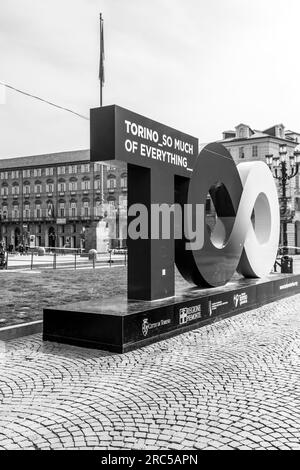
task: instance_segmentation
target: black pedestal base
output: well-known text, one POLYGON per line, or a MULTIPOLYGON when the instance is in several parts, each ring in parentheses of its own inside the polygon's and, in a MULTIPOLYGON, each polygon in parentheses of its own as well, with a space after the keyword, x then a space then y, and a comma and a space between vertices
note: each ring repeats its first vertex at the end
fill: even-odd
POLYGON ((103 301, 88 301, 75 304, 69 304, 58 307, 44 309, 43 340, 71 344, 123 353, 210 323, 222 318, 253 309, 282 298, 300 293, 300 275, 289 275, 273 274, 263 280, 241 280, 232 282, 221 288, 207 289, 192 288, 183 290, 174 297, 158 301, 130 301, 120 297, 103 301))

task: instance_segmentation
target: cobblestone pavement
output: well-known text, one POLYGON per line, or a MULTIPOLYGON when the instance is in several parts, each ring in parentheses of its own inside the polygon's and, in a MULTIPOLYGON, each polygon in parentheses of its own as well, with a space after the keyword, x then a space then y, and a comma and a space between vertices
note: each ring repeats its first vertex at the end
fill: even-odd
POLYGON ((0 449, 59 449, 63 448, 132 449, 300 449, 300 295, 289 298, 136 351, 121 355, 42 342, 40 334, 0 344, 0 449))

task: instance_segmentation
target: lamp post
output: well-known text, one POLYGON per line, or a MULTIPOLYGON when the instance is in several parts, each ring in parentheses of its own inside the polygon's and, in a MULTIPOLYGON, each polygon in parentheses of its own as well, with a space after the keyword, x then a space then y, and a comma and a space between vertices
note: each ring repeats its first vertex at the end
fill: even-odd
POLYGON ((289 219, 288 214, 288 199, 290 199, 287 195, 287 187, 289 180, 295 177, 299 171, 300 157, 300 150, 295 150, 293 154, 287 156, 287 149, 285 144, 281 144, 279 150, 279 156, 266 155, 266 161, 273 174, 274 178, 278 180, 281 188, 280 205, 282 232, 283 255, 288 252, 287 245, 288 247, 287 232, 287 224, 289 219), (290 169, 288 169, 288 160, 290 164, 290 169))

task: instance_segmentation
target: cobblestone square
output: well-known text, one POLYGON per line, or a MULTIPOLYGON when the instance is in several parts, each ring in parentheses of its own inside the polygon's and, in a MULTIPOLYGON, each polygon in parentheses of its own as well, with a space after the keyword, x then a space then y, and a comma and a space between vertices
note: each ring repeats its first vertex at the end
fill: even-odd
POLYGON ((300 294, 155 344, 136 351, 120 355, 50 343, 42 343, 41 334, 1 343, 0 352, 0 449, 210 449, 300 449, 300 319, 299 314, 300 294))

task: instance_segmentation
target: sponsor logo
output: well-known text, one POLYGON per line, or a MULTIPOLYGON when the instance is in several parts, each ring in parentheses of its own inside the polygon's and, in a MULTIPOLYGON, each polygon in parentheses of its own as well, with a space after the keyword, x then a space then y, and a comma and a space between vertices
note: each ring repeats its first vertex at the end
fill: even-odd
POLYGON ((238 307, 244 305, 248 303, 248 296, 246 292, 244 292, 240 294, 235 294, 233 297, 233 302, 236 309, 238 307))
POLYGON ((179 324, 182 325, 190 322, 197 319, 200 319, 202 315, 201 314, 201 304, 189 307, 184 307, 179 310, 179 324))
POLYGON ((290 288, 297 287, 298 285, 298 281, 294 281, 296 282, 293 282, 281 285, 279 288, 279 290, 289 289, 290 288))
POLYGON ((149 322, 148 318, 144 319, 143 318, 142 327, 142 332, 145 337, 148 335, 149 331, 150 330, 154 329, 167 325, 171 323, 171 319, 167 319, 158 321, 159 322, 149 323, 149 322))
POLYGON ((228 305, 228 301, 224 301, 220 300, 220 301, 213 302, 210 300, 209 299, 208 306, 208 313, 210 318, 217 309, 226 305, 228 305))

